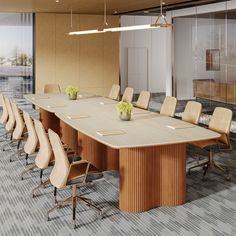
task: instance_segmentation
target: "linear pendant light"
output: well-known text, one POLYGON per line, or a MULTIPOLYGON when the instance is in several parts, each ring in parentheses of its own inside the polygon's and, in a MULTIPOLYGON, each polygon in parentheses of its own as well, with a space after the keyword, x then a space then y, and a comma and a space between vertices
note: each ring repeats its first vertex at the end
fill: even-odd
MULTIPOLYGON (((128 31, 137 30, 150 29, 164 27, 172 27, 173 25, 167 22, 167 20, 164 14, 163 13, 162 7, 163 3, 162 0, 160 0, 160 14, 157 18, 156 22, 153 24, 137 25, 120 27, 108 28, 95 29, 80 31, 72 31, 67 34, 70 35, 83 35, 99 33, 114 32, 128 31), (162 18, 162 22, 160 22, 161 20, 162 18)), ((104 23, 107 27, 108 25, 108 24, 106 20, 106 1, 104 0, 104 23)))

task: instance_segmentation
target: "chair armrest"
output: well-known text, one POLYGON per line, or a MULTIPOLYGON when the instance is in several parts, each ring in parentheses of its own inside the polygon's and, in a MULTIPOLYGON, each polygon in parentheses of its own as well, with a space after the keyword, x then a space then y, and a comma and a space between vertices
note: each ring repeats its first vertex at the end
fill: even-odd
POLYGON ((85 172, 80 176, 84 178, 83 181, 84 184, 86 181, 86 180, 88 173, 90 165, 91 164, 87 161, 85 160, 81 160, 79 161, 75 161, 70 164, 69 174, 70 176, 70 174, 73 169, 73 167, 79 166, 79 165, 83 164, 87 164, 85 171, 85 172))
POLYGON ((79 160, 81 161, 75 161, 70 164, 70 166, 80 165, 81 164, 85 163, 90 164, 88 161, 84 160, 79 160))

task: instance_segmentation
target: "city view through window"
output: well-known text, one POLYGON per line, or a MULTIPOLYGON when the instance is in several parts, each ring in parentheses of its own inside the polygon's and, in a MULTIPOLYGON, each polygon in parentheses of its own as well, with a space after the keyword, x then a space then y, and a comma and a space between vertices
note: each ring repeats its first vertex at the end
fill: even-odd
POLYGON ((0 92, 12 98, 19 99, 23 98, 23 94, 29 93, 33 93, 33 15, 29 13, 0 13, 0 92))

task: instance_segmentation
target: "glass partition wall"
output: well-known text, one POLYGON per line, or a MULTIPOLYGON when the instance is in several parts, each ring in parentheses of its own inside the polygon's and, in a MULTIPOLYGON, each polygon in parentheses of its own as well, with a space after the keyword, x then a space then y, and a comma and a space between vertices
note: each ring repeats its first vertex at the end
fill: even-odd
POLYGON ((203 113, 210 115, 216 106, 230 107, 236 115, 235 104, 236 106, 236 19, 236 12, 229 12, 226 11, 222 12, 203 14, 196 14, 192 16, 174 18, 174 66, 175 94, 180 101, 181 99, 179 111, 183 111, 184 106, 187 100, 195 99, 200 101, 203 105, 203 113))
POLYGON ((33 14, 27 13, 0 13, 0 92, 12 98, 20 100, 23 98, 23 94, 29 93, 33 93, 33 14))

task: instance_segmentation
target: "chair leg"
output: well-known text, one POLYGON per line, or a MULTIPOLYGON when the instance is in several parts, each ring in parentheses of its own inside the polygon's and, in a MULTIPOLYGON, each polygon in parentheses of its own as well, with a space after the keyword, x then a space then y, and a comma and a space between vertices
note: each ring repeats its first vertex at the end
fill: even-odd
POLYGON ((12 162, 12 157, 17 154, 18 154, 18 156, 25 151, 24 150, 23 148, 21 149, 20 149, 13 153, 10 157, 10 162, 12 162))
POLYGON ((56 199, 57 193, 57 189, 58 188, 54 187, 54 203, 57 204, 57 197, 56 199))
POLYGON ((226 172, 226 180, 230 180, 230 175, 229 168, 216 161, 214 161, 214 167, 224 172, 225 174, 226 172))
POLYGON ((74 185, 72 187, 72 197, 73 213, 73 226, 75 230, 76 227, 76 214, 77 198, 77 187, 78 186, 74 185))
POLYGON ((28 168, 21 173, 21 180, 23 180, 23 175, 28 172, 32 170, 37 167, 34 163, 33 165, 28 168))
POLYGON ((26 167, 28 164, 28 158, 29 154, 26 153, 25 160, 26 158, 26 167))
POLYGON ((189 175, 191 171, 191 170, 198 167, 203 166, 207 164, 208 164, 209 161, 204 161, 206 162, 198 163, 198 164, 191 167, 189 167, 188 172, 189 175))
POLYGON ((44 182, 43 182, 32 190, 32 198, 36 197, 35 196, 35 193, 38 189, 43 188, 47 185, 50 184, 50 180, 49 179, 47 180, 44 182))
POLYGON ((62 207, 72 203, 72 196, 65 198, 64 200, 60 201, 52 208, 47 211, 47 219, 49 222, 50 218, 49 214, 55 210, 62 207))
POLYGON ((43 169, 41 169, 40 172, 40 183, 42 184, 43 183, 42 179, 43 173, 43 169))
POLYGON ((5 151, 5 147, 8 145, 10 145, 16 140, 12 140, 8 141, 7 143, 5 143, 1 146, 1 150, 4 151, 5 151))
POLYGON ((22 139, 19 139, 18 142, 17 146, 17 150, 19 150, 22 139))

